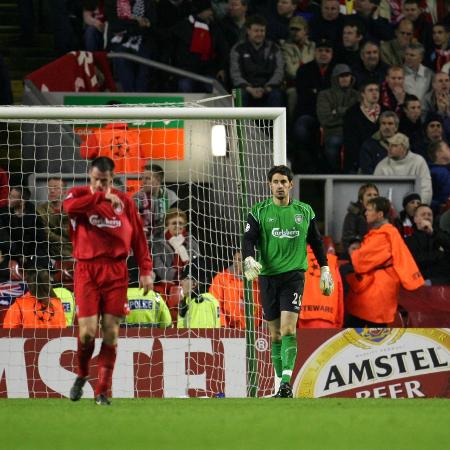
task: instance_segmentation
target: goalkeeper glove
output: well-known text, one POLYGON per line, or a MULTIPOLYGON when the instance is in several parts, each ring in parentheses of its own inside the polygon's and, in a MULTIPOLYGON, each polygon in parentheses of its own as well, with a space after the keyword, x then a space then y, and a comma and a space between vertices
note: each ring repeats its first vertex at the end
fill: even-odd
POLYGON ((253 257, 249 256, 244 261, 244 274, 247 280, 251 281, 258 277, 259 274, 262 268, 261 264, 256 261, 253 257))
POLYGON ((334 289, 334 284, 332 276, 330 272, 329 266, 323 266, 319 269, 321 270, 320 281, 320 287, 322 294, 326 296, 330 296, 333 293, 334 289))

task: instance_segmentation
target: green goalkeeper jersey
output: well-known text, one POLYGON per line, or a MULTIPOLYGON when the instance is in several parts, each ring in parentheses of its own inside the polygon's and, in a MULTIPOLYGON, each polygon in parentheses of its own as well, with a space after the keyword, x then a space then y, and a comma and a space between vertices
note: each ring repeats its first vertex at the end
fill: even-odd
MULTIPOLYGON (((314 212, 310 206, 297 200, 292 200, 288 206, 279 206, 274 204, 272 197, 262 202, 256 204, 251 210, 250 214, 255 220, 259 227, 258 247, 259 253, 259 261, 262 266, 261 274, 270 276, 297 270, 306 271, 308 267, 307 254, 307 238, 310 222, 315 216, 314 212)), ((248 222, 246 230, 251 226, 248 222)))

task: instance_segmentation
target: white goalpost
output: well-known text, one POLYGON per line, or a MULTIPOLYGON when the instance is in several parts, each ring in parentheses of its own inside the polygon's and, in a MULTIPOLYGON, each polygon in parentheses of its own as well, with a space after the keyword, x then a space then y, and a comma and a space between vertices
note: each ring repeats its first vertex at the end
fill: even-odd
MULTIPOLYGON (((189 266, 194 259, 202 260, 209 287, 216 276, 232 265, 236 269, 244 222, 250 206, 269 195, 266 177, 270 166, 286 163, 286 114, 284 108, 220 108, 173 104, 167 107, 134 105, 53 107, 49 106, 24 106, 0 107, 0 122, 5 122, 7 143, 1 147, 3 169, 10 173, 10 188, 19 184, 29 188, 34 209, 49 200, 49 180, 60 180, 65 190, 88 183, 87 171, 89 159, 98 156, 110 156, 116 163, 116 187, 137 198, 140 192, 150 203, 150 209, 156 204, 163 228, 165 215, 175 207, 186 216, 187 222, 183 237, 188 257, 175 256, 177 271, 189 266), (150 191, 148 176, 156 170, 162 184, 157 193, 150 191), (20 160, 11 158, 18 146, 16 136, 20 136, 20 160), (167 197, 167 188, 173 193, 167 197)), ((220 323, 212 328, 192 327, 178 315, 179 278, 164 279, 160 270, 155 285, 158 311, 163 303, 171 315, 172 326, 156 322, 125 324, 121 330, 112 393, 116 397, 153 397, 207 396, 252 397, 269 395, 274 388, 267 331, 262 320, 256 287, 245 281, 237 269, 233 286, 223 286, 223 298, 216 299, 220 309, 220 323)), ((77 327, 68 317, 67 328, 14 329, 0 328, 0 397, 50 397, 67 396, 74 376, 77 327)), ((43 223, 43 242, 36 242, 33 248, 46 249, 53 264, 52 286, 72 291, 73 262, 68 254, 58 253, 55 237, 43 223)), ((22 258, 10 254, 10 280, 0 280, 0 323, 15 298, 11 286, 26 285, 21 272, 22 258)), ((154 261, 164 265, 168 260, 166 227, 160 234, 146 228, 149 245, 154 261)), ((5 228, 6 221, 0 218, 2 241, 18 239, 14 230, 5 228)), ((136 272, 132 255, 129 259, 130 287, 136 272)), ((137 308, 148 308, 150 303, 132 299, 137 308)), ((72 307, 61 297, 66 312, 72 307)), ((89 385, 84 395, 93 395, 89 385)), ((11 214, 5 209, 0 209, 0 214, 11 214)), ((96 376, 94 359, 92 378, 96 376)))

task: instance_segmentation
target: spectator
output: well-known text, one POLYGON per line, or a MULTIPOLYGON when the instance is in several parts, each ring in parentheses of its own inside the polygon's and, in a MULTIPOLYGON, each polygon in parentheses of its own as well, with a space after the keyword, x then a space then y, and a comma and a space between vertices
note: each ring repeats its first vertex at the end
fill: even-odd
POLYGON ((248 6, 248 0, 228 0, 228 10, 224 18, 219 21, 218 26, 226 40, 229 49, 231 49, 237 42, 245 40, 246 34, 246 30, 245 25, 248 6))
POLYGON ((414 220, 413 233, 404 240, 414 258, 425 280, 429 280, 430 284, 450 284, 450 246, 445 236, 441 236, 441 232, 436 230, 433 223, 433 213, 431 207, 426 204, 420 204, 416 209, 414 213, 414 220))
POLYGON ((61 301, 57 298, 52 289, 51 285, 48 259, 32 257, 26 260, 25 265, 25 278, 28 284, 29 292, 20 297, 11 305, 6 314, 3 327, 6 328, 66 328, 66 322, 63 307, 61 301))
POLYGON ((282 53, 276 44, 266 39, 266 20, 261 16, 250 16, 246 21, 247 39, 243 42, 239 42, 231 49, 230 58, 230 75, 233 86, 242 88, 243 106, 263 106, 274 107, 282 105, 281 85, 284 78, 284 69, 282 53))
POLYGON ((84 34, 84 39, 85 49, 91 52, 104 50, 104 41, 103 37, 105 26, 104 5, 104 0, 98 0, 96 1, 88 2, 84 5, 83 12, 83 20, 85 25, 84 34))
POLYGON ((426 48, 430 48, 432 44, 432 25, 427 19, 425 15, 422 11, 420 7, 420 0, 404 0, 402 9, 403 15, 406 19, 410 20, 413 24, 414 30, 413 39, 419 42, 426 48))
POLYGON ((409 290, 414 290, 423 285, 424 281, 413 258, 396 228, 388 222, 388 215, 391 209, 391 205, 388 199, 381 197, 371 199, 368 203, 366 211, 366 218, 370 231, 365 237, 360 248, 353 251, 351 255, 351 259, 355 272, 346 276, 350 287, 347 302, 347 309, 349 314, 346 326, 351 327, 384 327, 393 322, 397 310, 400 285, 409 290))
POLYGON ((406 94, 405 87, 405 73, 403 67, 397 66, 392 66, 388 68, 385 81, 381 84, 381 103, 385 108, 393 111, 400 115, 401 113, 406 94))
POLYGON ((427 118, 424 124, 424 140, 418 140, 414 143, 415 145, 415 152, 423 156, 426 161, 429 162, 428 148, 432 142, 441 142, 444 138, 444 132, 442 120, 442 117, 437 114, 431 113, 427 118))
POLYGON ((310 35, 312 40, 317 43, 323 39, 338 43, 341 39, 344 22, 344 16, 340 12, 340 7, 339 0, 322 0, 321 5, 321 13, 315 17, 310 21, 310 28, 311 32, 310 35))
POLYGON ((403 19, 398 25, 395 33, 396 37, 392 40, 381 43, 380 48, 381 58, 387 65, 396 66, 403 66, 405 59, 405 51, 407 46, 412 43, 413 31, 413 23, 407 19, 403 19))
POLYGON ((195 258, 191 264, 185 267, 182 274, 181 284, 183 292, 183 296, 179 304, 179 314, 177 324, 178 328, 221 328, 220 309, 220 305, 216 298, 208 292, 209 279, 205 261, 195 258))
POLYGON ((425 119, 432 113, 439 115, 443 124, 447 136, 450 136, 450 76, 446 73, 441 72, 435 74, 432 83, 432 91, 427 94, 424 99, 422 113, 422 118, 425 119))
POLYGON ((379 122, 379 130, 366 140, 361 147, 359 157, 360 171, 364 174, 368 174, 372 175, 378 163, 387 156, 389 144, 388 139, 392 137, 397 133, 399 125, 399 120, 397 115, 392 111, 385 111, 380 115, 379 122))
POLYGON ((320 289, 320 267, 309 244, 307 248, 308 269, 305 273, 305 286, 302 298, 300 317, 298 323, 298 328, 340 328, 343 326, 344 312, 344 306, 343 287, 341 277, 339 272, 338 259, 335 254, 328 252, 327 258, 330 269, 335 285, 335 289, 331 295, 325 296, 320 289))
MULTIPOLYGON (((354 268, 351 262, 345 259, 344 260, 340 260, 339 269, 341 279, 343 287, 344 294, 344 298, 346 298, 349 290, 349 286, 346 279, 347 275, 354 272, 354 268)), ((350 257, 352 253, 355 249, 360 248, 362 240, 358 238, 354 238, 349 241, 347 251, 344 257, 350 257)), ((344 308, 344 323, 348 322, 345 316, 346 312, 344 308)))
POLYGON ((429 144, 428 152, 430 160, 429 167, 432 180, 433 196, 431 206, 434 212, 438 214, 445 208, 449 207, 450 195, 450 149, 448 145, 445 141, 440 141, 429 144))
POLYGON ((130 311, 124 320, 124 325, 127 327, 150 327, 167 328, 172 326, 172 321, 169 309, 160 294, 150 290, 145 296, 142 289, 134 287, 129 287, 127 291, 128 306, 130 311))
POLYGON ((409 139, 412 151, 419 154, 425 158, 426 156, 424 152, 422 155, 422 147, 425 137, 423 125, 421 118, 421 114, 422 110, 421 103, 415 95, 406 94, 403 106, 403 113, 400 117, 399 127, 398 131, 406 135, 409 139))
POLYGON ((325 149, 325 158, 332 173, 339 173, 340 169, 340 150, 343 143, 343 119, 346 112, 353 105, 358 102, 359 96, 358 92, 353 88, 354 80, 350 67, 344 64, 339 64, 333 68, 332 74, 331 88, 319 92, 317 99, 317 113, 318 119, 323 130, 325 149))
POLYGON ((333 51, 333 45, 331 41, 323 40, 316 44, 314 60, 301 66, 298 71, 296 77, 297 97, 299 100, 297 104, 296 119, 293 132, 294 138, 297 148, 297 152, 293 156, 293 162, 296 170, 307 170, 318 173, 320 164, 317 160, 317 148, 319 145, 319 124, 316 111, 317 97, 319 92, 331 87, 331 79, 333 51))
POLYGON ((433 72, 422 64, 424 53, 424 48, 422 44, 417 43, 407 45, 405 53, 405 62, 404 66, 405 76, 405 89, 407 93, 418 97, 421 102, 424 102, 426 94, 431 90, 433 72))
POLYGON ((410 192, 403 197, 402 204, 403 208, 400 212, 398 217, 395 219, 394 224, 399 231, 402 237, 405 238, 411 235, 413 231, 414 216, 414 212, 418 205, 422 203, 421 198, 419 194, 414 192, 410 192))
MULTIPOLYGON (((222 326, 229 328, 246 329, 245 297, 242 264, 242 256, 240 252, 236 252, 233 257, 233 263, 226 269, 214 276, 209 291, 218 301, 220 305, 221 311, 222 326)), ((261 322, 261 310, 259 298, 259 293, 256 280, 253 283, 253 304, 254 316, 256 320, 255 326, 258 327, 261 322)))
POLYGON ((363 38, 363 31, 359 23, 347 20, 342 32, 342 45, 338 49, 336 55, 336 62, 339 63, 346 64, 351 67, 355 66, 360 60, 361 42, 363 38))
POLYGON ((345 251, 347 251, 350 244, 354 239, 362 240, 368 231, 365 213, 369 200, 379 196, 379 191, 376 185, 372 183, 367 183, 359 187, 357 202, 350 202, 343 224, 342 231, 342 236, 341 240, 345 251))
POLYGON ((159 280, 166 282, 171 282, 178 283, 183 269, 190 262, 194 256, 198 256, 199 252, 199 247, 197 242, 193 236, 189 236, 187 228, 187 217, 185 213, 175 208, 168 210, 165 219, 166 230, 163 239, 154 241, 152 247, 153 252, 154 270, 159 280))
POLYGON ((315 43, 310 41, 308 37, 309 28, 308 24, 304 18, 300 16, 295 16, 289 21, 290 38, 285 42, 281 46, 285 67, 286 94, 287 98, 287 106, 289 123, 292 122, 297 102, 296 79, 296 75, 299 67, 310 62, 314 59, 315 49, 315 43))
POLYGON ((294 15, 297 5, 296 0, 277 0, 275 11, 267 13, 267 38, 273 42, 280 44, 286 40, 289 36, 289 21, 294 15))
POLYGON ((0 327, 2 327, 5 315, 10 306, 15 302, 16 298, 23 296, 28 289, 25 282, 23 281, 21 271, 16 261, 10 261, 9 253, 9 233, 5 231, 0 232, 0 327))
POLYGON ((356 80, 356 87, 359 88, 362 84, 373 83, 380 85, 385 79, 388 67, 380 58, 380 53, 379 44, 373 41, 367 41, 361 46, 360 55, 360 60, 355 63, 353 70, 356 80))
POLYGON ((65 188, 65 183, 62 178, 53 177, 48 179, 47 185, 48 187, 48 201, 38 206, 36 211, 45 228, 46 238, 46 244, 48 241, 48 254, 55 258, 67 258, 72 256, 72 247, 69 232, 69 220, 67 214, 62 209, 62 204, 65 188))
MULTIPOLYGON (((192 4, 192 14, 175 25, 170 30, 169 47, 173 65, 181 69, 195 73, 223 83, 225 79, 225 70, 228 59, 229 50, 225 38, 213 21, 213 13, 210 0, 194 0, 192 4)), ((181 76, 178 80, 178 92, 211 92, 212 86, 181 76)))
POLYGON ((450 61, 450 46, 449 39, 450 35, 448 29, 446 25, 442 23, 435 23, 432 28, 432 38, 433 42, 432 47, 427 49, 427 56, 426 65, 436 73, 440 72, 445 64, 450 61))
POLYGON ((43 223, 37 215, 34 207, 30 200, 31 194, 28 188, 20 186, 14 186, 10 188, 9 197, 9 206, 5 207, 0 210, 0 230, 3 230, 9 238, 9 253, 12 259, 22 263, 24 257, 36 255, 42 256, 47 254, 46 238, 43 223))
POLYGON ((9 189, 9 177, 7 171, 5 171, 0 165, 0 209, 5 207, 8 205, 9 189))
POLYGON ((379 86, 373 82, 369 82, 361 84, 359 88, 360 96, 360 102, 354 105, 348 109, 344 117, 343 127, 344 139, 344 174, 357 173, 359 164, 359 155, 360 149, 365 140, 371 136, 377 131, 378 125, 378 120, 382 110, 378 102, 380 94, 379 86))
POLYGON ((388 20, 379 15, 379 10, 380 0, 355 0, 354 5, 354 9, 356 13, 352 19, 357 20, 365 31, 365 38, 377 41, 388 41, 393 38, 393 30, 388 20))
POLYGON ((398 133, 388 140, 389 144, 388 151, 388 156, 379 162, 374 171, 374 175, 393 176, 415 176, 419 179, 421 200, 430 203, 432 196, 432 186, 430 173, 425 159, 421 156, 410 151, 409 140, 405 135, 398 133))
POLYGON ((172 190, 165 187, 164 180, 164 172, 161 166, 147 162, 142 176, 142 188, 133 197, 137 207, 143 223, 145 232, 148 240, 157 239, 163 239, 164 235, 164 226, 166 213, 169 208, 175 207, 179 199, 176 193, 172 190))
MULTIPOLYGON (((116 0, 105 0, 105 13, 108 23, 108 34, 109 40, 108 44, 112 51, 132 54, 145 58, 151 58, 155 52, 155 34, 156 14, 155 3, 151 0, 133 0, 124 2, 116 0)), ((117 57, 114 61, 114 70, 124 92, 147 92, 149 88, 150 70, 148 66, 117 57)))

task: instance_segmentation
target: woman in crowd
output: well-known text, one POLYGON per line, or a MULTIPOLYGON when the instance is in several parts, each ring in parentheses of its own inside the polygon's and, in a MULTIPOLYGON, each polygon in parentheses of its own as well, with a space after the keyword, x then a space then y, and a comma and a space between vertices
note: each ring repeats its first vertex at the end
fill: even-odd
POLYGON ((194 237, 190 235, 187 226, 187 215, 179 209, 173 208, 168 210, 165 219, 165 230, 164 239, 155 241, 152 247, 154 268, 158 280, 168 282, 178 283, 182 271, 186 264, 188 264, 192 257, 199 254, 199 247, 197 242, 194 237))
POLYGON ((363 184, 359 189, 357 202, 350 202, 347 213, 344 219, 342 231, 342 243, 345 251, 347 251, 348 247, 350 241, 356 238, 361 239, 364 237, 368 230, 365 214, 368 201, 372 198, 380 196, 377 186, 372 183, 363 184))

